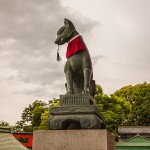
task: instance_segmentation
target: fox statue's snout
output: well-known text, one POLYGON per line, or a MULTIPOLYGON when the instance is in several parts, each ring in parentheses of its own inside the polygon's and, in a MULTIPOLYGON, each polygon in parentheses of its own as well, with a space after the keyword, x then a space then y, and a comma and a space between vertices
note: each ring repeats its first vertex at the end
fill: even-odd
POLYGON ((64 44, 66 42, 65 38, 67 34, 69 34, 69 33, 67 33, 67 31, 65 31, 65 26, 62 27, 58 30, 58 32, 57 32, 57 39, 55 40, 55 44, 60 45, 64 44), (65 31, 65 32, 64 31, 65 31))
POLYGON ((67 41, 64 40, 64 36, 65 35, 62 34, 58 35, 58 36, 54 43, 58 45, 62 45, 67 41))
POLYGON ((61 45, 65 43, 62 43, 62 39, 64 39, 62 37, 58 37, 55 41, 54 43, 58 45, 61 45))
POLYGON ((70 40, 73 35, 74 34, 78 34, 72 22, 69 20, 65 18, 64 21, 64 26, 61 27, 57 32, 57 38, 54 43, 58 45, 62 45, 70 40))

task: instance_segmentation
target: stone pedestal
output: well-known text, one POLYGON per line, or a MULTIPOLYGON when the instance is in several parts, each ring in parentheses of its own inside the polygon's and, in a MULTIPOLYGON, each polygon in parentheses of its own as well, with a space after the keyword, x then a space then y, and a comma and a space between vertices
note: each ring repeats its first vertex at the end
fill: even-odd
POLYGON ((33 150, 115 150, 115 138, 105 129, 94 129, 92 130, 37 130, 33 132, 33 150))
POLYGON ((105 120, 103 116, 99 110, 94 102, 94 99, 88 94, 68 94, 66 95, 60 95, 60 106, 50 108, 50 116, 47 122, 48 129, 53 130, 57 130, 76 129, 105 129, 105 120))

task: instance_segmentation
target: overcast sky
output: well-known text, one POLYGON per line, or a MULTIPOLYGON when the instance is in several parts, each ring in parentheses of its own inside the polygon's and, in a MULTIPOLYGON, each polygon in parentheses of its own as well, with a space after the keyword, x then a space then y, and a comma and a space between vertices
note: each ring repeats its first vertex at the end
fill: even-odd
POLYGON ((130 84, 134 85, 139 83, 150 82, 150 10, 149 8, 150 4, 149 0, 82 0, 15 0, 0 0, 0 71, 0 119, 9 122, 13 125, 16 121, 20 120, 23 109, 37 99, 42 100, 46 102, 54 97, 58 98, 60 94, 65 94, 65 77, 63 72, 63 68, 66 61, 65 55, 67 44, 60 47, 60 54, 62 58, 62 62, 57 62, 56 59, 57 45, 54 44, 57 30, 63 25, 64 18, 70 19, 75 25, 78 31, 83 37, 90 52, 92 58, 93 64, 94 78, 97 84, 100 84, 106 94, 110 94, 124 86, 130 84))

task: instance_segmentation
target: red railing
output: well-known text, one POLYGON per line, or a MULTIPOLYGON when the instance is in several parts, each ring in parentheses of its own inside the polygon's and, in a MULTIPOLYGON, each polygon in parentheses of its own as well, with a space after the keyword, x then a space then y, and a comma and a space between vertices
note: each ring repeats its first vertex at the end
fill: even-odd
POLYGON ((14 134, 13 132, 13 136, 26 147, 28 148, 32 148, 32 147, 33 133, 21 132, 17 133, 19 132, 15 132, 14 134))

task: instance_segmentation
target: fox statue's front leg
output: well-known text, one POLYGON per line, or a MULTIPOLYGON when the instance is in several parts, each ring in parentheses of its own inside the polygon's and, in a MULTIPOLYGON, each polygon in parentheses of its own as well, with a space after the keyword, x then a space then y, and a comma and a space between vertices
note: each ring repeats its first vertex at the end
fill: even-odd
POLYGON ((83 69, 84 79, 84 88, 82 92, 83 93, 90 93, 89 87, 90 87, 91 78, 92 74, 92 69, 88 68, 84 68, 86 69, 83 69))
POLYGON ((67 92, 66 94, 73 94, 73 76, 71 70, 70 62, 67 60, 66 65, 65 63, 64 71, 67 83, 67 84, 66 88, 67 92))
POLYGON ((67 82, 67 93, 65 94, 73 94, 73 85, 72 72, 69 70, 68 69, 65 73, 66 78, 67 82))

